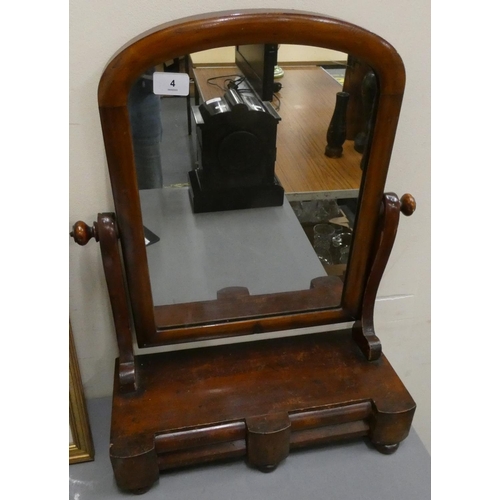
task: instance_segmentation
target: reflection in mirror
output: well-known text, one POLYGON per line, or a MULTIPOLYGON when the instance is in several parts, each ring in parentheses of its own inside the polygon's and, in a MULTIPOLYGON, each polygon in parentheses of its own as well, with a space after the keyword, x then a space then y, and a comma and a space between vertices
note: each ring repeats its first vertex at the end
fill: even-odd
POLYGON ((326 308, 339 307, 352 239, 359 190, 369 147, 370 126, 376 104, 376 79, 368 66, 346 54, 320 48, 291 45, 273 46, 278 55, 272 62, 270 83, 264 77, 269 74, 269 53, 249 59, 254 75, 238 61, 239 48, 228 47, 192 54, 151 69, 136 82, 129 95, 129 110, 154 304, 168 307, 168 322, 173 326, 326 308), (153 72, 165 72, 169 74, 188 73, 191 81, 188 96, 156 95, 153 91, 153 72), (258 196, 251 199, 250 208, 239 209, 245 195, 237 183, 250 184, 258 196), (285 197, 261 196, 267 183, 278 186, 285 197), (224 113, 254 124, 234 129, 238 121, 219 121, 224 113), (271 116, 275 120, 276 138, 262 123, 271 116), (234 187, 233 205, 223 204, 234 187), (210 192, 199 206, 200 191, 210 192), (270 84, 272 91, 266 101, 265 90, 270 84))

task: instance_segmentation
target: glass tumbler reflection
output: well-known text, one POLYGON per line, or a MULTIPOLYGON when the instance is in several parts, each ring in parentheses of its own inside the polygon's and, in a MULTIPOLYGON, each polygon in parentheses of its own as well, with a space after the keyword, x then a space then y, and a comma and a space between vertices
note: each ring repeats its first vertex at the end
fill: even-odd
POLYGON ((331 251, 331 247, 332 239, 336 231, 335 227, 329 224, 316 224, 313 229, 314 237, 314 244, 313 242, 314 249, 319 258, 322 263, 327 264, 332 264, 333 262, 331 251))

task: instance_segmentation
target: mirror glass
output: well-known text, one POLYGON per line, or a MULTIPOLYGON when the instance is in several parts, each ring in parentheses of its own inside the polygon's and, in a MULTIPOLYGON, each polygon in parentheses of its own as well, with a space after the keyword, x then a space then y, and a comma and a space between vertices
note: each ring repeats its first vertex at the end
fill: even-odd
POLYGON ((346 54, 326 49, 293 45, 251 47, 227 47, 191 54, 153 68, 136 81, 129 95, 129 110, 154 306, 168 306, 172 324, 199 324, 236 318, 338 307, 349 258, 357 209, 357 200, 369 147, 368 140, 376 102, 376 79, 368 66, 346 54), (175 94, 178 75, 188 73, 189 96, 175 94), (160 73, 167 88, 163 95, 154 94, 154 73, 160 73))

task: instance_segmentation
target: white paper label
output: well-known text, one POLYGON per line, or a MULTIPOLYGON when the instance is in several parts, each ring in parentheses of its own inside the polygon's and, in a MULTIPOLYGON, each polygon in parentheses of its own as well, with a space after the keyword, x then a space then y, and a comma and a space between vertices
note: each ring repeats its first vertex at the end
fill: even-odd
POLYGON ((185 96, 189 95, 189 75, 185 73, 155 72, 153 74, 153 92, 157 95, 176 95, 185 96))

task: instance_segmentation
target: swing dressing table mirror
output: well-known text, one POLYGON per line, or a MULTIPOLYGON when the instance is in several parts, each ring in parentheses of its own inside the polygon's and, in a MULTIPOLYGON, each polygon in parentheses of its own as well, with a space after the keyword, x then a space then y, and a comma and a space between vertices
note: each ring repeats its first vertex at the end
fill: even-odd
MULTIPOLYGON (((381 453, 393 453, 408 434, 416 405, 385 357, 372 322, 377 290, 396 235, 400 212, 409 216, 416 209, 413 197, 383 193, 404 89, 404 65, 393 47, 379 37, 359 27, 328 17, 294 11, 248 11, 213 13, 168 23, 134 40, 118 52, 105 69, 99 87, 99 109, 116 213, 102 213, 91 227, 77 221, 71 235, 82 246, 94 237, 100 245, 119 349, 114 386, 110 454, 117 485, 125 491, 145 492, 157 479, 161 470, 218 460, 246 456, 249 464, 267 472, 274 469, 292 449, 366 435, 381 453), (194 293, 203 286, 203 269, 198 270, 199 283, 183 287, 194 291, 192 300, 159 300, 155 283, 169 283, 174 290, 182 287, 158 255, 167 242, 182 240, 182 228, 198 234, 197 245, 215 241, 203 252, 179 251, 188 268, 197 266, 193 256, 222 252, 217 245, 230 245, 220 232, 211 240, 218 223, 229 234, 235 217, 239 239, 251 229, 263 238, 282 239, 295 259, 303 259, 299 238, 286 236, 293 213, 287 200, 281 206, 204 214, 179 213, 180 199, 189 206, 188 190, 139 190, 128 106, 129 91, 140 76, 158 64, 217 47, 267 43, 312 46, 344 52, 373 70, 378 85, 369 127, 369 142, 360 158, 362 165, 349 256, 344 275, 312 272, 308 286, 256 291, 240 280, 210 289, 214 296, 200 298, 194 293), (168 352, 140 354, 141 348, 204 340, 229 338, 336 324, 349 324, 345 329, 168 352), (145 233, 154 199, 162 214, 160 242, 145 246, 145 233), (173 230, 176 217, 182 216, 181 233, 173 230), (134 352, 134 336, 139 348, 134 352)), ((259 269, 285 274, 274 259, 271 241, 267 252, 253 252, 253 268, 241 262, 242 274, 255 276, 259 269)), ((277 157, 283 156, 282 131, 294 126, 284 111, 278 127, 277 157)), ((230 265, 224 276, 233 279, 240 272, 239 265, 230 265)), ((237 247, 251 247, 255 243, 252 236, 238 241, 237 247)), ((328 122, 320 126, 325 144, 328 122)), ((330 117, 334 108, 319 102, 330 117)), ((303 265, 292 261, 300 273, 303 265)))

